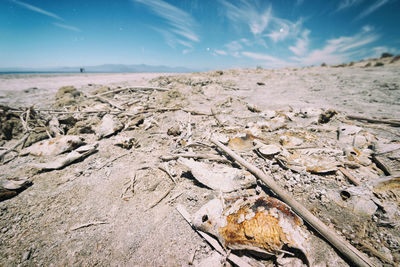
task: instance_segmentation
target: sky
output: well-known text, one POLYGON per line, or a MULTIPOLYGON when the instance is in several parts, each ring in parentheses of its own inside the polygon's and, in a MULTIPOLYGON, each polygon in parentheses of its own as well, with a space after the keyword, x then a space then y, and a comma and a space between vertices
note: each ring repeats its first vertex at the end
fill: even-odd
POLYGON ((384 52, 400 54, 400 0, 278 0, 274 1, 262 0, 184 0, 180 1, 164 0, 68 0, 0 0, 0 68, 27 67, 33 68, 75 66, 88 66, 106 64, 137 64, 179 66, 196 69, 252 68, 258 66, 269 68, 276 68, 318 65, 322 63, 335 64, 379 56, 384 52))

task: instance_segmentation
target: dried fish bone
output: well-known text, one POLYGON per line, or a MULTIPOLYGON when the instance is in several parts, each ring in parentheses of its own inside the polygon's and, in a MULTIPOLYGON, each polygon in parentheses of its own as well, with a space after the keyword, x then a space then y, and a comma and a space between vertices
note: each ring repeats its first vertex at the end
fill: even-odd
POLYGON ((109 114, 106 114, 102 119, 102 120, 100 124, 96 130, 96 133, 99 138, 100 139, 104 137, 107 137, 115 133, 123 128, 124 126, 117 118, 109 114))
POLYGON ((15 180, 8 180, 4 179, 0 180, 0 201, 8 199, 16 195, 21 191, 28 187, 31 183, 31 181, 27 178, 21 178, 23 179, 15 180))
POLYGON ((97 149, 98 145, 97 143, 92 145, 87 145, 80 147, 66 155, 66 156, 59 157, 53 161, 51 162, 32 165, 35 167, 43 171, 46 170, 53 170, 60 169, 78 160, 83 159, 88 156, 95 152, 96 152, 96 147, 97 149))
POLYGON ((298 249, 302 252, 308 261, 307 233, 301 227, 303 223, 300 217, 293 213, 287 205, 277 199, 270 197, 253 196, 248 198, 239 198, 228 200, 226 208, 222 199, 214 199, 207 203, 194 214, 193 223, 196 228, 214 235, 226 247, 233 250, 247 250, 263 256, 272 255, 276 255, 282 252, 282 248, 286 245, 290 248, 298 249))
POLYGON ((197 181, 210 188, 215 190, 219 190, 223 192, 230 192, 244 188, 247 188, 251 186, 256 184, 256 180, 254 176, 249 173, 249 172, 219 164, 215 164, 212 168, 207 164, 201 162, 197 162, 191 159, 181 158, 177 161, 189 168, 192 174, 197 181))
POLYGON ((85 144, 84 138, 78 136, 70 135, 65 136, 58 136, 54 138, 46 140, 36 143, 29 147, 21 151, 21 155, 28 155, 28 154, 36 156, 53 156, 61 154, 65 152, 71 151, 75 149, 80 146, 85 144))

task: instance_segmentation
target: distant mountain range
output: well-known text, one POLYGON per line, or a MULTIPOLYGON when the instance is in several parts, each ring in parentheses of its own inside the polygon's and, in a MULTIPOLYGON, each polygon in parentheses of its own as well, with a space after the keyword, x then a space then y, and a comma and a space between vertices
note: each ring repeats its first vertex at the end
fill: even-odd
POLYGON ((0 72, 58 72, 73 73, 80 72, 80 68, 84 68, 86 73, 129 73, 158 72, 179 73, 183 73, 199 71, 204 71, 204 69, 193 69, 182 67, 170 67, 161 65, 159 66, 155 66, 143 64, 130 65, 118 64, 102 64, 104 65, 90 66, 68 67, 42 68, 0 68, 0 72))

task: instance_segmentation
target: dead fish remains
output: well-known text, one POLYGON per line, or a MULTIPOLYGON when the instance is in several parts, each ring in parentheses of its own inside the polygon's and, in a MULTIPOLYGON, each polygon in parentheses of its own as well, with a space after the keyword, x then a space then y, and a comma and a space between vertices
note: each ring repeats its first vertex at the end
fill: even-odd
POLYGON ((193 223, 196 228, 217 237, 220 242, 227 248, 234 250, 244 250, 252 252, 260 256, 275 255, 285 252, 283 249, 291 248, 302 252, 305 263, 308 264, 307 234, 301 227, 303 223, 302 219, 292 212, 288 206, 276 198, 268 197, 252 196, 254 197, 230 199, 226 200, 216 199, 211 200, 198 210, 193 216, 193 223))

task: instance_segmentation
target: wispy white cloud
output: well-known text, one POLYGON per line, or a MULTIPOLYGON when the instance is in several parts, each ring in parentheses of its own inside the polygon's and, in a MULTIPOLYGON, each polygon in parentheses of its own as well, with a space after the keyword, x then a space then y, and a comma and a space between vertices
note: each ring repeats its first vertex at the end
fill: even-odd
POLYGON ((302 65, 309 65, 320 64, 321 62, 325 62, 329 64, 335 64, 344 62, 349 60, 351 56, 359 54, 361 52, 358 49, 377 40, 380 36, 378 34, 374 33, 371 27, 367 26, 362 28, 360 32, 352 36, 343 36, 338 38, 332 39, 327 41, 325 46, 321 49, 316 49, 310 52, 306 56, 300 57, 291 57, 290 59, 296 61, 302 65))
POLYGON ((365 0, 341 0, 336 10, 334 11, 336 12, 350 8, 359 4, 365 0))
POLYGON ((379 46, 377 47, 373 47, 371 50, 370 54, 367 56, 370 58, 377 58, 381 57, 382 53, 390 53, 394 55, 396 55, 400 53, 400 50, 396 49, 397 48, 392 48, 385 46, 379 46))
POLYGON ((301 36, 296 41, 296 45, 294 46, 289 46, 289 48, 292 52, 298 56, 302 56, 307 52, 309 43, 309 38, 310 30, 306 30, 308 29, 304 30, 301 36))
POLYGON ((249 0, 243 0, 232 2, 225 0, 219 0, 219 1, 225 9, 227 18, 233 22, 235 27, 240 24, 247 25, 250 31, 255 37, 258 44, 266 46, 265 42, 262 38, 268 37, 275 42, 282 41, 290 37, 295 38, 300 34, 302 25, 302 19, 300 19, 296 22, 274 16, 273 14, 271 5, 266 6, 265 1, 249 0), (264 5, 260 4, 264 2, 264 5), (263 43, 260 42, 262 39, 263 43))
POLYGON ((22 7, 32 11, 38 13, 54 18, 59 20, 63 20, 61 17, 51 12, 45 10, 38 7, 21 1, 13 0, 12 1, 12 2, 22 7))
POLYGON ((53 23, 54 26, 65 29, 76 32, 81 32, 81 30, 79 28, 72 26, 64 24, 58 23, 53 23))
POLYGON ((300 34, 302 25, 302 21, 301 19, 294 23, 288 20, 274 17, 272 21, 273 21, 273 29, 267 34, 265 34, 275 42, 282 41, 290 37, 294 38, 300 34))
POLYGON ((369 15, 374 12, 381 7, 389 2, 389 0, 376 0, 375 3, 374 3, 358 15, 355 19, 356 20, 362 19, 363 18, 369 15))
POLYGON ((261 34, 265 30, 268 25, 271 18, 271 6, 265 7, 264 8, 260 6, 259 2, 255 1, 243 0, 237 2, 237 5, 233 4, 229 1, 225 0, 218 0, 226 9, 226 14, 228 18, 234 22, 239 23, 243 23, 247 24, 251 31, 254 35, 261 34))
POLYGON ((218 55, 222 55, 225 56, 229 54, 224 50, 216 50, 218 49, 214 50, 214 53, 218 55))
POLYGON ((240 41, 235 41, 237 40, 233 41, 224 45, 230 52, 235 52, 243 49, 243 46, 240 41))
POLYGON ((193 17, 188 13, 162 0, 132 0, 130 1, 140 3, 146 6, 154 13, 161 18, 165 19, 170 28, 166 29, 162 29, 152 28, 156 29, 165 37, 167 44, 173 47, 178 43, 184 46, 188 47, 192 47, 191 42, 199 42, 200 39, 198 35, 194 30, 197 24, 193 17), (183 39, 186 41, 179 40, 177 39, 183 39))
POLYGON ((244 52, 240 53, 244 56, 257 60, 261 60, 263 65, 265 65, 269 67, 285 67, 294 65, 294 63, 288 62, 284 60, 278 58, 267 54, 244 51, 244 52))

